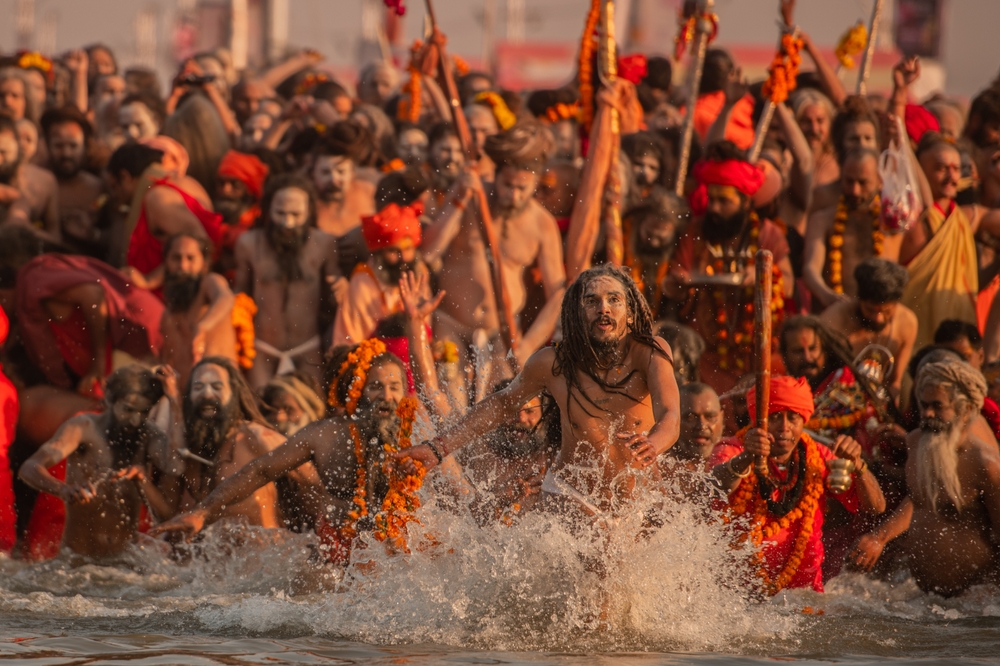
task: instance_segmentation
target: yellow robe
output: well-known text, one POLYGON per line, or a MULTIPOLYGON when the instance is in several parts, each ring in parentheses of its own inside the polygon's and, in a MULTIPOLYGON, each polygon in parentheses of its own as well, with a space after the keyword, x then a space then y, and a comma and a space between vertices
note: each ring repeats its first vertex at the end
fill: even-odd
POLYGON ((935 206, 927 210, 926 218, 933 236, 924 248, 907 266, 910 277, 901 302, 912 310, 917 316, 919 327, 914 349, 918 349, 933 342, 934 333, 943 320, 956 319, 976 324, 976 299, 978 292, 977 254, 970 222, 960 206, 956 206, 947 220, 935 206))

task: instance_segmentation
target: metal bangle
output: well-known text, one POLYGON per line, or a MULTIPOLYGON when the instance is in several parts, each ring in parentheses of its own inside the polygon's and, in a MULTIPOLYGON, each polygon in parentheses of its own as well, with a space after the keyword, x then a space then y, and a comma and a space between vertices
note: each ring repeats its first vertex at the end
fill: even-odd
POLYGON ((742 479, 747 477, 753 472, 753 468, 752 464, 748 467, 744 473, 737 472, 733 466, 733 461, 735 458, 735 456, 727 461, 727 465, 729 470, 732 474, 738 478, 742 479))
POLYGON ((439 463, 443 462, 443 457, 441 453, 434 443, 436 441, 440 441, 440 438, 436 438, 435 440, 430 440, 425 442, 425 443, 435 455, 439 463))

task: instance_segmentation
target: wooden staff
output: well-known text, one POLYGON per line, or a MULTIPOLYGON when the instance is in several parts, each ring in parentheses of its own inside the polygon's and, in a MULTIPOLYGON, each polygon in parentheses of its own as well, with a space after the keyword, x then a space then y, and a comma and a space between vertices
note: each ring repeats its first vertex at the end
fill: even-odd
MULTIPOLYGON (((476 193, 481 231, 488 248, 491 262, 493 288, 498 308, 500 332, 501 337, 508 350, 514 352, 517 343, 516 336, 517 329, 510 299, 505 286, 504 272, 497 234, 484 190, 480 187, 476 193)), ((477 147, 473 141, 460 101, 456 85, 451 71, 449 67, 443 46, 438 46, 438 63, 441 77, 444 82, 453 122, 459 140, 467 160, 473 162, 479 159, 477 147)), ((432 35, 438 31, 432 0, 426 0, 427 15, 432 28, 432 35)), ((517 371, 517 363, 512 354, 508 357, 514 370, 517 371)))
POLYGON ((714 5, 714 0, 705 0, 704 8, 699 12, 699 17, 696 22, 696 37, 697 43, 691 76, 688 103, 682 128, 678 168, 675 187, 675 194, 683 197, 694 127, 694 115, 707 47, 712 28, 711 22, 700 15, 710 13, 714 5))
POLYGON ((756 127, 754 141, 748 154, 747 160, 751 163, 756 163, 760 155, 764 141, 775 111, 776 105, 769 98, 756 127))
POLYGON ((866 94, 867 86, 867 81, 870 74, 875 47, 878 27, 881 17, 883 5, 883 0, 875 0, 873 8, 871 22, 869 30, 868 41, 859 75, 856 92, 858 96, 862 96, 866 94))
MULTIPOLYGON (((755 316, 755 363, 756 367, 755 390, 756 394, 755 427, 766 430, 768 426, 769 405, 772 332, 772 315, 771 311, 773 256, 770 251, 761 249, 757 252, 755 258, 755 266, 756 280, 754 310, 755 316)), ((765 478, 768 474, 767 459, 763 456, 758 456, 754 463, 758 475, 765 478)))
MULTIPOLYGON (((612 106, 610 119, 613 145, 611 154, 610 165, 605 191, 608 195, 604 209, 604 224, 606 239, 606 261, 615 266, 621 266, 623 259, 623 236, 621 216, 621 184, 618 170, 620 147, 621 121, 618 109, 612 106)), ((614 29, 614 0, 605 0, 602 5, 600 23, 600 40, 598 52, 598 65, 602 80, 605 85, 612 87, 617 77, 617 53, 614 29)))

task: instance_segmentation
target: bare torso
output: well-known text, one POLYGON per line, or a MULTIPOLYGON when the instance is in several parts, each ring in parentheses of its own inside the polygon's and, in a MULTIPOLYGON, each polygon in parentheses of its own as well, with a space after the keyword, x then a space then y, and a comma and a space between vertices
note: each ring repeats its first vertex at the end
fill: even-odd
MULTIPOLYGON (((192 348, 197 325, 211 306, 203 285, 194 302, 188 310, 183 312, 175 312, 165 309, 160 324, 163 341, 161 349, 161 361, 174 368, 179 374, 179 385, 186 385, 191 368, 201 359, 195 357, 192 348)), ((230 317, 226 317, 206 332, 204 353, 200 356, 220 356, 237 362, 237 344, 235 330, 230 317)))
POLYGON ((60 225, 63 238, 72 243, 90 244, 96 242, 95 224, 99 199, 102 193, 102 185, 100 179, 84 170, 72 178, 58 181, 58 193, 60 225))
POLYGON ((317 208, 317 225, 323 231, 335 237, 342 237, 360 225, 362 216, 372 215, 376 212, 374 202, 375 184, 355 177, 345 195, 343 201, 330 203, 320 202, 317 208))

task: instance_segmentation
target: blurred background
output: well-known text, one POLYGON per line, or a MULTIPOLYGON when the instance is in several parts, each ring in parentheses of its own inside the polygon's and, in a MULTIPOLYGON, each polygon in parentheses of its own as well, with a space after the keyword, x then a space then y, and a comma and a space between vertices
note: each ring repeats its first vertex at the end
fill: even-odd
MULTIPOLYGON (((396 17, 381 0, 0 0, 0 15, 9 17, 0 27, 0 50, 30 49, 55 54, 90 43, 103 42, 113 49, 122 65, 157 69, 162 81, 170 81, 180 60, 197 52, 221 46, 230 47, 236 65, 262 66, 292 50, 308 47, 320 51, 326 58, 323 66, 344 83, 353 85, 358 69, 375 59, 390 58, 405 69, 410 44, 425 33, 425 1, 409 0, 405 17, 396 17)), ((501 86, 514 90, 556 86, 569 80, 589 0, 434 0, 438 20, 449 41, 449 50, 461 56, 475 69, 492 70, 501 86)), ((887 0, 869 89, 874 92, 890 88, 890 69, 901 53, 921 55, 924 64, 916 98, 938 92, 969 99, 997 75, 1000 65, 1000 0, 887 0)), ((729 49, 752 80, 762 78, 776 46, 778 0, 716 0, 720 26, 717 44, 729 49)), ((622 52, 670 55, 677 27, 678 0, 617 0, 616 20, 622 52)), ((870 21, 873 0, 799 0, 795 20, 833 58, 833 48, 841 34, 858 20, 870 21)), ((842 72, 845 81, 853 80, 856 70, 842 72)), ((674 76, 683 77, 683 68, 677 67, 674 76)))

